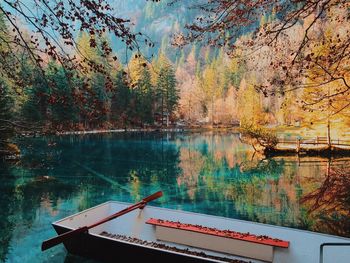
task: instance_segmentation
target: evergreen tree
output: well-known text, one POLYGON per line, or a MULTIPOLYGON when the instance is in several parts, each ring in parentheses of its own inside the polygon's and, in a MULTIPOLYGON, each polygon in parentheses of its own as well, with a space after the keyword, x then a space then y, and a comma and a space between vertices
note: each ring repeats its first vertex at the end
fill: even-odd
POLYGON ((83 106, 83 114, 82 118, 86 125, 92 126, 96 126, 109 120, 110 116, 112 89, 113 85, 111 76, 115 73, 115 69, 112 66, 113 61, 111 52, 107 57, 105 49, 108 45, 108 41, 107 37, 96 38, 93 36, 89 35, 85 32, 82 32, 77 40, 79 46, 80 58, 84 67, 83 70, 84 75, 83 82, 83 89, 79 92, 86 98, 86 102, 83 106), (91 47, 91 42, 96 43, 91 47))
MULTIPOLYGON (((13 98, 10 93, 9 81, 1 74, 0 77, 0 151, 4 146, 6 141, 12 136, 14 131, 12 126, 10 122, 13 114, 13 109, 14 103, 13 98)), ((2 15, 4 14, 0 13, 0 39, 7 38, 7 28, 2 15)), ((7 49, 6 45, 0 40, 0 54, 5 53, 7 49)), ((1 64, 3 59, 7 59, 3 56, 0 56, 0 62, 1 64)), ((2 69, 0 65, 0 73, 2 74, 2 69)))
POLYGON ((50 82, 54 87, 54 90, 49 100, 50 105, 51 109, 52 119, 55 128, 72 128, 73 124, 78 121, 78 114, 79 112, 74 99, 73 95, 74 87, 74 83, 69 83, 64 70, 61 66, 59 66, 52 62, 50 62, 46 71, 47 77, 50 82))
POLYGON ((146 123, 150 124, 153 123, 153 104, 154 94, 153 88, 151 82, 151 75, 148 69, 149 68, 144 68, 141 73, 141 78, 139 82, 137 87, 138 87, 137 91, 138 91, 139 102, 137 105, 137 111, 139 115, 142 122, 142 123, 146 123))
POLYGON ((129 65, 131 82, 132 96, 132 104, 131 106, 133 110, 134 119, 140 121, 142 125, 146 123, 151 124, 153 121, 153 116, 154 94, 154 89, 152 84, 151 75, 148 64, 140 55, 136 54, 130 62, 129 65))
POLYGON ((0 78, 0 150, 7 140, 13 136, 14 131, 14 127, 12 123, 12 119, 14 112, 13 113, 14 104, 14 100, 10 93, 10 88, 8 84, 4 80, 0 78))
POLYGON ((112 120, 121 124, 124 128, 128 125, 130 121, 130 117, 131 113, 130 114, 131 91, 127 85, 126 74, 124 70, 121 68, 115 73, 114 84, 114 93, 111 102, 111 106, 112 120))
POLYGON ((21 114, 26 121, 39 124, 39 126, 44 124, 45 122, 49 120, 49 100, 51 95, 51 91, 47 84, 43 82, 41 74, 33 68, 29 67, 26 67, 22 69, 21 75, 27 75, 31 71, 33 76, 32 79, 32 84, 26 88, 24 92, 26 99, 21 109, 21 114))
POLYGON ((161 55, 160 60, 160 70, 158 75, 157 84, 157 89, 158 107, 161 113, 163 119, 165 115, 169 116, 173 114, 178 104, 179 98, 179 92, 177 88, 176 78, 175 76, 175 72, 172 66, 167 58, 163 55, 161 55))

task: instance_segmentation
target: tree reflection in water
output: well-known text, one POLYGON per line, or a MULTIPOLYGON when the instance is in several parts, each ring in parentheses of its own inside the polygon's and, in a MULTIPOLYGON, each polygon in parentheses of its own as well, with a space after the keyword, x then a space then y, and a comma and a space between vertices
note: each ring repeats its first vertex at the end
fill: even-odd
POLYGON ((10 243, 14 233, 20 229, 29 229, 33 226, 33 222, 37 220, 39 208, 43 208, 54 217, 58 213, 57 208, 60 201, 68 199, 73 195, 77 188, 73 185, 63 183, 49 176, 29 177, 13 177, 11 171, 13 168, 10 164, 2 162, 0 165, 2 177, 2 182, 0 185, 0 208, 1 206, 0 215, 0 237, 1 242, 0 247, 0 262, 4 262, 10 246, 10 243))
POLYGON ((350 168, 345 166, 341 167, 332 167, 330 161, 327 167, 327 173, 320 187, 302 197, 300 201, 306 206, 310 217, 312 217, 315 222, 314 230, 320 232, 330 233, 341 236, 350 236, 350 176, 349 178, 350 168))
POLYGON ((332 160, 332 169, 327 169, 327 159, 286 157, 276 157, 269 159, 256 155, 251 147, 241 142, 237 133, 187 133, 170 134, 154 133, 146 134, 132 133, 119 134, 84 136, 68 136, 44 138, 27 138, 21 143, 23 156, 19 164, 0 164, 1 185, 0 206, 0 261, 10 261, 25 254, 28 258, 40 261, 54 260, 60 263, 65 253, 63 249, 51 250, 53 254, 45 254, 40 251, 40 241, 55 235, 50 223, 60 218, 109 200, 133 202, 160 189, 164 191, 164 196, 152 204, 161 206, 258 222, 346 236, 350 237, 349 213, 350 209, 348 191, 350 184, 345 165, 348 161, 332 160))
MULTIPOLYGON (((187 197, 192 205, 189 209, 212 214, 271 224, 291 227, 350 237, 349 218, 349 206, 348 197, 340 198, 347 194, 346 190, 348 181, 343 177, 336 179, 335 185, 343 185, 343 195, 339 193, 339 200, 329 200, 330 205, 333 201, 339 204, 333 210, 329 210, 320 208, 320 213, 315 214, 305 200, 315 198, 317 191, 322 184, 328 184, 326 175, 328 159, 315 157, 309 157, 285 156, 266 159, 262 156, 254 155, 254 152, 242 145, 235 136, 222 138, 217 134, 202 134, 189 136, 181 143, 180 158, 180 164, 181 172, 178 177, 177 184, 187 190, 187 197), (338 210, 342 205, 344 209, 338 210), (325 220, 328 224, 322 224, 325 220), (336 225, 331 221, 337 221, 336 225), (339 229, 335 229, 337 224, 339 229)), ((334 167, 339 167, 349 162, 341 158, 335 162, 334 167)))

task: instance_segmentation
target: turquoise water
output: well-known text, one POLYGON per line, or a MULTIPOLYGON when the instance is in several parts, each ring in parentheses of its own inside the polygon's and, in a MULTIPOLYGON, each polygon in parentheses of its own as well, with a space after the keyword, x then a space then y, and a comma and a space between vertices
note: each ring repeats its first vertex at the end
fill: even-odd
POLYGON ((39 251, 42 241, 55 235, 51 222, 108 200, 115 200, 133 202, 161 189, 165 195, 153 203, 153 205, 284 226, 350 237, 350 197, 348 191, 339 196, 331 196, 331 193, 338 192, 347 187, 349 180, 340 178, 329 179, 329 166, 347 170, 348 160, 331 163, 322 159, 304 159, 300 161, 293 157, 266 159, 254 153, 250 146, 241 142, 237 134, 226 134, 210 133, 194 134, 125 133, 117 134, 31 138, 22 139, 19 143, 23 157, 16 163, 0 163, 0 219, 0 262, 87 262, 84 260, 67 254, 62 245, 44 252, 39 251))

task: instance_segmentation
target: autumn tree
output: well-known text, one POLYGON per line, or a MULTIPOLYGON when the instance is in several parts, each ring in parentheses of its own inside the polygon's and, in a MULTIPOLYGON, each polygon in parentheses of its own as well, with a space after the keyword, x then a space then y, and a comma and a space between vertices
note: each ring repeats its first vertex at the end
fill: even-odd
POLYGON ((262 124, 262 110, 260 98, 260 94, 256 90, 254 87, 254 82, 247 83, 247 79, 243 78, 240 85, 237 97, 239 108, 239 116, 241 124, 245 123, 253 125, 262 124))
POLYGON ((204 98, 203 93, 200 86, 200 80, 201 70, 200 61, 197 57, 196 46, 194 45, 191 50, 187 56, 182 51, 180 57, 183 62, 179 63, 176 72, 176 78, 178 83, 180 100, 179 98, 179 113, 181 118, 190 123, 192 123, 203 118, 203 104, 204 98))
POLYGON ((215 112, 215 101, 217 98, 220 91, 217 77, 217 73, 214 66, 210 64, 204 69, 204 70, 202 78, 201 85, 203 91, 205 95, 207 110, 209 114, 209 117, 211 124, 214 124, 215 112))
POLYGON ((299 104, 295 103, 296 98, 298 98, 297 92, 295 91, 290 91, 292 92, 287 92, 283 97, 283 99, 279 110, 277 113, 277 117, 279 120, 281 124, 290 125, 294 124, 297 121, 301 121, 299 120, 303 119, 303 115, 304 115, 300 108, 299 104))
POLYGON ((245 121, 241 124, 240 131, 242 135, 243 140, 251 144, 255 151, 262 151, 266 153, 273 151, 273 148, 277 145, 278 141, 277 135, 273 133, 267 129, 255 124, 250 122, 250 123, 245 121))
MULTIPOLYGON (((335 83, 339 88, 328 95, 319 97, 320 101, 326 100, 330 97, 336 99, 350 92, 349 77, 347 66, 350 54, 349 49, 349 35, 350 21, 347 13, 350 3, 345 0, 323 0, 311 1, 307 0, 287 1, 274 0, 270 1, 256 0, 258 1, 238 0, 229 1, 223 0, 206 0, 193 6, 202 12, 193 23, 186 26, 187 34, 178 34, 173 41, 180 47, 192 42, 202 41, 207 44, 226 48, 229 53, 234 53, 238 46, 237 40, 245 33, 250 32, 251 36, 239 45, 252 49, 248 52, 254 57, 255 52, 266 46, 273 47, 276 51, 284 49, 288 52, 284 56, 278 57, 270 63, 270 69, 275 71, 276 75, 266 78, 268 84, 261 84, 257 85, 262 92, 269 95, 275 94, 276 87, 281 88, 283 92, 287 92, 289 87, 296 89, 305 89, 310 87, 304 85, 304 80, 307 76, 309 68, 314 66, 318 67, 317 86, 321 88, 330 83, 335 83), (329 40, 330 44, 325 53, 316 53, 311 50, 323 42, 318 33, 321 27, 332 27, 334 33, 329 40), (292 32, 297 27, 301 29, 301 37, 294 36, 293 44, 285 41, 284 37, 292 32), (261 23, 262 17, 270 17, 266 19, 261 23)), ((338 109, 343 110, 344 105, 338 109)), ((174 4, 179 1, 173 1, 174 4)))
POLYGON ((310 123, 321 122, 326 123, 326 130, 328 145, 330 148, 331 144, 331 140, 332 120, 337 118, 343 121, 347 119, 350 103, 349 104, 350 92, 346 89, 344 89, 344 80, 341 79, 329 81, 325 81, 328 77, 324 70, 331 67, 333 71, 343 71, 346 77, 349 76, 346 72, 350 62, 347 60, 342 63, 332 66, 326 61, 321 58, 328 57, 330 50, 334 47, 333 43, 338 36, 334 34, 330 28, 325 28, 319 32, 319 36, 321 43, 312 46, 312 56, 319 56, 320 58, 310 64, 306 76, 305 85, 308 89, 304 89, 301 97, 303 109, 307 114, 307 118, 310 123), (320 81, 324 84, 319 85, 320 81))

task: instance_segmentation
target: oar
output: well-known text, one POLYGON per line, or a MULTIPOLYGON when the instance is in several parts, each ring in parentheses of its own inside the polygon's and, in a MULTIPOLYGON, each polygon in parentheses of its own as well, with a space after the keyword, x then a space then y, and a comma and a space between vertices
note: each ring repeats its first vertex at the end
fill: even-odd
POLYGON ((109 221, 125 214, 139 208, 141 209, 149 202, 158 198, 162 196, 162 193, 163 192, 159 191, 143 199, 139 202, 126 208, 99 221, 91 225, 78 228, 74 230, 69 231, 58 236, 47 240, 43 242, 41 247, 42 251, 46 250, 63 242, 70 238, 74 237, 80 233, 86 232, 90 229, 109 221))

